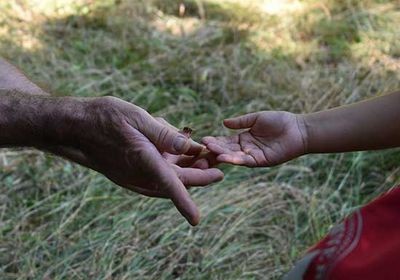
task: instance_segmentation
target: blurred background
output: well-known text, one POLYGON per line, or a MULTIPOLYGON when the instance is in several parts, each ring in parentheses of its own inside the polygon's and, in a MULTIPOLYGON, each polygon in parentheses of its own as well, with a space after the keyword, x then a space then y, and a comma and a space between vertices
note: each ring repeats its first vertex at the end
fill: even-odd
MULTIPOLYGON (((0 55, 18 66, 36 82, 54 95, 95 96, 113 95, 143 107, 156 116, 162 116, 177 127, 189 126, 195 129, 194 139, 207 135, 230 134, 222 125, 222 120, 227 117, 260 110, 286 110, 297 113, 306 113, 354 102, 400 89, 400 5, 398 1, 370 0, 264 0, 164 0, 6 0, 0 1, 0 55)), ((399 183, 400 150, 326 155, 308 155, 278 167, 258 169, 224 166, 225 180, 211 187, 190 191, 202 212, 202 222, 196 227, 190 227, 167 200, 146 198, 117 187, 97 173, 40 152, 26 150, 1 150, 0 158, 0 279, 279 279, 308 248, 326 234, 331 227, 360 206, 399 183)))

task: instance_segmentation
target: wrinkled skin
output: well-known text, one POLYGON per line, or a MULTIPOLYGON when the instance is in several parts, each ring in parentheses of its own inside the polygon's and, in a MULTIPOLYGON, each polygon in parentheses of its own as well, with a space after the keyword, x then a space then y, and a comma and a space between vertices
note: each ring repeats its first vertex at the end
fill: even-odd
POLYGON ((219 170, 211 167, 206 159, 196 157, 203 151, 204 147, 190 139, 165 121, 161 119, 155 119, 144 110, 132 104, 113 97, 104 97, 102 98, 71 100, 60 103, 64 109, 58 108, 54 111, 62 116, 66 115, 54 130, 56 131, 56 143, 63 143, 43 148, 51 152, 64 157, 100 172, 117 184, 123 187, 147 196, 156 197, 170 198, 181 213, 192 225, 198 224, 200 218, 198 209, 187 191, 187 187, 196 186, 203 186, 222 180, 224 174, 219 170), (75 117, 71 120, 71 107, 75 113, 75 117), (60 114, 61 110, 65 114, 60 114))
POLYGON ((199 213, 185 187, 207 185, 222 179, 223 173, 217 169, 210 168, 210 164, 215 164, 215 156, 210 153, 205 153, 202 146, 190 140, 164 121, 155 119, 144 110, 132 104, 113 97, 89 98, 63 97, 53 97, 31 81, 15 67, 0 57, 0 118, 2 126, 2 132, 0 136, 0 147, 35 147, 64 157, 100 172, 119 185, 145 195, 170 198, 179 210, 193 226, 199 222, 199 213), (181 144, 175 147, 175 143, 179 138, 181 144))
POLYGON ((232 136, 209 137, 205 137, 201 140, 207 147, 211 151, 217 155, 216 160, 221 163, 229 163, 251 167, 268 167, 277 165, 297 157, 305 153, 306 149, 305 131, 302 116, 280 111, 264 111, 262 112, 253 113, 233 118, 224 120, 224 125, 231 129, 248 129, 240 133, 232 136))

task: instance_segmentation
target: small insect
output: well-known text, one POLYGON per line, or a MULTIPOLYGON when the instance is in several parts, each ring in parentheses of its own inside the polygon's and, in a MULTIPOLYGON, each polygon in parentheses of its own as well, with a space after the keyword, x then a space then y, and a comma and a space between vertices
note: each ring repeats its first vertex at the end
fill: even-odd
MULTIPOLYGON (((202 144, 203 148, 197 155, 196 154, 197 158, 205 158, 211 160, 209 154, 210 156, 210 151, 206 148, 207 147, 203 145, 202 144)), ((191 138, 191 135, 195 132, 192 128, 188 127, 185 127, 179 132, 185 135, 186 137, 191 138)))
POLYGON ((192 134, 194 131, 192 128, 188 127, 184 127, 182 130, 182 133, 186 135, 186 136, 190 138, 192 134))

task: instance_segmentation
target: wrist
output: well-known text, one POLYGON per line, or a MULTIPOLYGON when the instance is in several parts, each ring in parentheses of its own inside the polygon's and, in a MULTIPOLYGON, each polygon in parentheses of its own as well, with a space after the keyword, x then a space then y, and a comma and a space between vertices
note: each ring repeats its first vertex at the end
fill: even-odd
POLYGON ((118 109, 118 104, 113 104, 114 98, 108 97, 85 98, 75 97, 59 97, 57 98, 51 98, 45 107, 45 113, 42 117, 43 125, 45 129, 45 144, 66 146, 78 148, 87 145, 91 146, 93 142, 96 138, 100 137, 99 132, 106 134, 110 133, 108 137, 112 136, 114 129, 119 123, 119 119, 123 117, 118 109))
POLYGON ((325 152, 327 142, 323 136, 329 134, 326 130, 327 125, 324 118, 318 113, 303 114, 304 126, 304 133, 307 145, 307 153, 318 153, 325 152))
POLYGON ((308 119, 307 114, 297 114, 296 117, 298 128, 302 139, 303 147, 303 154, 307 154, 310 152, 309 137, 310 134, 309 131, 308 119))
POLYGON ((46 98, 42 106, 43 113, 40 116, 40 126, 43 132, 43 136, 40 143, 39 142, 40 148, 47 146, 56 145, 69 146, 73 147, 79 144, 78 136, 83 134, 88 129, 84 127, 85 121, 90 114, 88 109, 91 98, 65 97, 54 97, 52 98, 46 98))

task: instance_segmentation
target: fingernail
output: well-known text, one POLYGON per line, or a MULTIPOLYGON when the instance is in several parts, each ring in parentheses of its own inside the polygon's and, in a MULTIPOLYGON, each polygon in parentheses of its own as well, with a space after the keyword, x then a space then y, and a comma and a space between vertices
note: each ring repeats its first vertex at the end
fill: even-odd
POLYGON ((181 153, 181 152, 185 152, 185 147, 188 141, 188 139, 184 137, 178 137, 180 136, 176 137, 173 144, 174 146, 175 151, 181 153))

